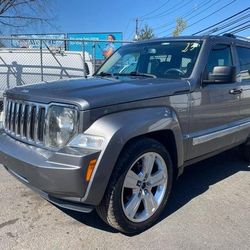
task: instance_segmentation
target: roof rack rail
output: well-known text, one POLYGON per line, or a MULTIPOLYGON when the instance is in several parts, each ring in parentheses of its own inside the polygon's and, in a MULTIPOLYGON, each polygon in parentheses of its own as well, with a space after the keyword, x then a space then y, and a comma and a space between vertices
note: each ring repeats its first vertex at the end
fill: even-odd
POLYGON ((225 34, 222 35, 224 36, 234 38, 249 42, 250 42, 250 38, 240 36, 229 33, 225 33, 225 34))
POLYGON ((226 37, 236 38, 237 37, 233 34, 229 33, 226 33, 222 35, 226 37))

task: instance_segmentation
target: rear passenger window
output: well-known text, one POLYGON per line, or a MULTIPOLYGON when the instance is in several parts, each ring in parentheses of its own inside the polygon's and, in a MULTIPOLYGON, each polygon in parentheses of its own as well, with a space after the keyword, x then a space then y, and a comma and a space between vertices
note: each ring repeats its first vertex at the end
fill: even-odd
POLYGON ((250 49, 248 48, 241 47, 237 47, 237 51, 239 59, 240 67, 240 76, 242 80, 249 80, 250 78, 250 49))
POLYGON ((219 66, 233 66, 232 59, 231 49, 229 45, 225 45, 219 44, 215 46, 214 46, 210 53, 208 61, 206 68, 206 73, 212 73, 214 67, 219 66))

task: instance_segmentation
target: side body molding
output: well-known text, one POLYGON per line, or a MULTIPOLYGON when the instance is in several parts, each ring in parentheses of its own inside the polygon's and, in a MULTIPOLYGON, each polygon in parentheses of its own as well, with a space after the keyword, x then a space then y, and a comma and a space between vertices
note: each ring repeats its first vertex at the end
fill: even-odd
POLYGON ((124 111, 104 116, 99 119, 91 125, 92 126, 83 133, 88 134, 101 136, 105 138, 105 144, 98 161, 87 189, 87 191, 82 199, 82 201, 88 204, 95 205, 99 204, 103 196, 113 170, 120 153, 124 146, 129 140, 138 136, 157 131, 171 130, 174 135, 176 143, 178 162, 178 167, 182 166, 184 161, 183 157, 184 153, 183 141, 183 137, 179 122, 175 113, 171 108, 163 107, 154 107, 150 108, 146 108, 124 111), (90 196, 87 194, 91 193, 90 196))

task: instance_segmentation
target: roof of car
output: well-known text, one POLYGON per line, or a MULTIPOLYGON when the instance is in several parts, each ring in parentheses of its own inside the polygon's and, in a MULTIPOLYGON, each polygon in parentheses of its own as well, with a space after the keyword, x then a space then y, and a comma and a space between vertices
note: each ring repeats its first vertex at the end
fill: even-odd
POLYGON ((250 38, 238 37, 228 34, 229 35, 217 36, 213 35, 197 36, 187 36, 169 37, 165 37, 154 39, 140 41, 137 43, 146 43, 157 42, 176 41, 187 41, 185 40, 194 41, 215 40, 219 40, 221 42, 227 42, 225 41, 233 42, 237 41, 237 43, 244 44, 249 46, 250 44, 250 38))

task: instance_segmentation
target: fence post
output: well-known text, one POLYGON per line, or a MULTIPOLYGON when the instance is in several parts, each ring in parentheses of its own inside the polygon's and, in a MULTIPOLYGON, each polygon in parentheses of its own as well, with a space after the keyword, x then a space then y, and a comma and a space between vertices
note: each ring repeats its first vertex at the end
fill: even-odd
POLYGON ((82 47, 83 59, 83 69, 84 77, 86 78, 87 77, 85 63, 86 65, 85 51, 85 43, 83 39, 82 43, 82 47))
POLYGON ((41 69, 41 81, 43 82, 44 81, 43 72, 43 58, 42 43, 42 39, 40 39, 40 55, 41 69))

